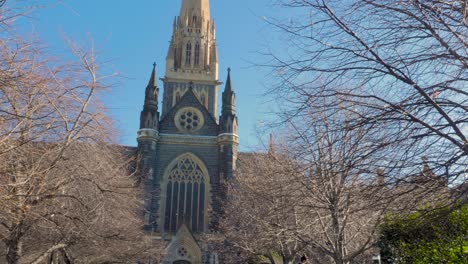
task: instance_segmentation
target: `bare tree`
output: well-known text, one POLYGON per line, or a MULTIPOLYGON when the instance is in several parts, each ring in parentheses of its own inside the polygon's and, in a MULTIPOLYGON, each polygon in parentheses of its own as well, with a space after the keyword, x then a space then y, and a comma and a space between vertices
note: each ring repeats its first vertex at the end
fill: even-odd
POLYGON ((280 19, 267 21, 288 36, 288 46, 281 52, 271 52, 267 55, 274 60, 265 66, 272 67, 280 82, 274 91, 286 107, 281 110, 286 121, 292 117, 307 117, 307 113, 311 108, 318 112, 343 111, 356 115, 349 123, 349 128, 386 130, 385 138, 377 138, 385 141, 391 154, 380 163, 393 178, 405 176, 412 177, 419 175, 423 166, 428 163, 435 176, 441 177, 451 184, 462 182, 466 178, 468 159, 468 142, 467 138, 468 124, 468 95, 467 86, 468 47, 467 8, 466 1, 460 0, 449 1, 441 0, 376 0, 339 1, 335 0, 279 0, 280 5, 293 11, 294 17, 288 17, 284 22, 280 19))
POLYGON ((260 153, 242 154, 239 161, 239 167, 236 178, 229 184, 229 197, 225 207, 226 215, 222 222, 221 232, 228 243, 221 245, 227 250, 229 263, 241 263, 248 259, 264 260, 273 263, 293 263, 298 261, 298 256, 305 251, 306 244, 297 239, 297 234, 301 233, 304 227, 298 222, 297 209, 300 185, 297 181, 291 181, 293 173, 297 173, 293 160, 282 157, 280 164, 276 157, 260 153))
POLYGON ((293 179, 302 184, 300 206, 302 208, 304 225, 309 228, 297 238, 311 246, 311 250, 323 256, 322 263, 368 263, 373 249, 378 238, 378 227, 388 211, 397 209, 395 202, 401 193, 397 191, 397 185, 392 188, 385 184, 385 179, 380 178, 377 160, 385 153, 384 149, 378 147, 379 143, 373 142, 374 135, 373 130, 351 129, 348 125, 354 116, 332 114, 328 115, 309 113, 309 118, 300 122, 291 123, 292 132, 288 138, 288 150, 290 154, 298 163, 302 164, 302 176, 293 179))
POLYGON ((140 215, 140 195, 130 168, 136 156, 135 150, 119 147, 114 144, 112 125, 97 96, 108 88, 105 77, 99 74, 100 64, 96 60, 93 49, 84 49, 70 43, 71 51, 78 58, 77 62, 63 62, 53 59, 53 54, 42 52, 39 44, 25 40, 9 31, 3 31, 5 38, 0 39, 0 234, 1 262, 10 263, 127 263, 158 254, 161 247, 143 233, 140 215))
POLYGON ((378 239, 378 227, 388 212, 402 212, 450 205, 448 186, 460 183, 467 172, 468 157, 467 126, 467 46, 466 3, 462 1, 389 1, 283 0, 280 5, 293 9, 293 15, 284 22, 280 20, 266 20, 289 37, 287 47, 280 52, 266 54, 273 60, 266 64, 280 81, 273 91, 279 100, 280 124, 288 129, 285 147, 274 163, 252 161, 253 165, 242 168, 234 185, 234 194, 227 215, 234 219, 226 233, 236 248, 247 254, 267 256, 273 252, 279 254, 300 248, 318 257, 319 263, 367 263, 378 239))
POLYGON ((426 181, 424 173, 413 180, 398 181, 386 175, 380 166, 380 160, 389 155, 386 141, 381 140, 388 131, 379 131, 372 129, 357 129, 351 126, 355 116, 341 112, 318 113, 309 109, 308 118, 290 118, 283 144, 277 146, 278 151, 267 154, 253 154, 240 158, 239 172, 231 187, 224 232, 232 246, 248 256, 261 255, 272 263, 291 263, 303 254, 307 255, 318 263, 370 263, 372 254, 376 253, 376 244, 379 238, 379 227, 388 213, 397 213, 417 210, 419 206, 429 207, 430 202, 436 205, 450 202, 445 182, 426 181))

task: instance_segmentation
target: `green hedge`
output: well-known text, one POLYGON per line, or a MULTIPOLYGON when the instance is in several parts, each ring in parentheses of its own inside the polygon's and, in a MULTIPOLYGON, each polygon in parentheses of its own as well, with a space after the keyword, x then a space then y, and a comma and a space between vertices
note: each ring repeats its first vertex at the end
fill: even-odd
POLYGON ((381 228, 381 239, 379 245, 381 249, 381 254, 385 263, 414 264, 429 264, 427 263, 443 264, 468 263, 468 204, 456 209, 442 209, 430 211, 429 213, 414 213, 407 215, 391 215, 387 217, 387 221, 381 228))

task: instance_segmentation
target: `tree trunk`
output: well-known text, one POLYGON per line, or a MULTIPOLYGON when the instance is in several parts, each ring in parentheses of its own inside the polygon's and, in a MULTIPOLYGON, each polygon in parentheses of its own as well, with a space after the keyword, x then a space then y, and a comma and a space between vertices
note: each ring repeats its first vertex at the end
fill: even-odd
POLYGON ((19 236, 18 231, 15 231, 10 238, 10 239, 5 242, 7 248, 6 249, 6 255, 7 263, 10 264, 18 264, 21 258, 22 248, 22 243, 20 240, 19 236))
POLYGON ((290 263, 290 259, 289 256, 287 256, 283 254, 282 256, 283 264, 289 264, 290 263))
POLYGON ((272 264, 276 264, 274 257, 273 258, 272 254, 267 254, 267 257, 272 264))
POLYGON ((64 264, 72 264, 74 263, 73 260, 65 248, 61 248, 63 249, 60 249, 60 251, 62 258, 64 264))

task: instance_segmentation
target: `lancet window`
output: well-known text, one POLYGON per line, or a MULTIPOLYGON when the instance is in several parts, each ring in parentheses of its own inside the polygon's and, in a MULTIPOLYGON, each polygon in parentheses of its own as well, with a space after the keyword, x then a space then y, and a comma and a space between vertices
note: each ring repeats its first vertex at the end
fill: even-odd
POLYGON ((208 176, 204 173, 200 164, 190 155, 186 155, 181 158, 172 166, 168 172, 166 186, 165 216, 164 221, 164 230, 167 232, 176 232, 181 225, 184 224, 189 227, 194 232, 203 232, 205 223, 205 208, 207 189, 205 180, 208 176))
POLYGON ((177 48, 174 48, 174 53, 173 51, 174 55, 174 59, 173 57, 174 63, 174 69, 177 69, 177 54, 178 56, 177 48))
POLYGON ((200 61, 200 46, 199 42, 196 42, 195 47, 195 54, 194 61, 195 65, 199 65, 200 61))
POLYGON ((175 99, 175 103, 177 103, 181 100, 181 96, 180 92, 176 92, 175 99))
POLYGON ((202 100, 200 100, 202 104, 206 107, 207 107, 207 103, 205 94, 202 94, 200 98, 202 100))
POLYGON ((187 42, 186 49, 186 65, 190 65, 191 63, 191 62, 192 46, 190 42, 188 44, 187 42))

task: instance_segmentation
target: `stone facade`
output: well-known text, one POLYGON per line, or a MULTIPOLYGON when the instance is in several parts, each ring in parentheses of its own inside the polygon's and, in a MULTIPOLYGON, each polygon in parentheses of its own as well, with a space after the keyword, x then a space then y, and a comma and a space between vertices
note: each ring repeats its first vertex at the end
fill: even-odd
POLYGON ((166 61, 166 71, 163 79, 164 89, 162 101, 162 114, 160 116, 158 102, 160 89, 157 84, 156 64, 154 67, 145 94, 145 100, 140 119, 140 129, 138 133, 138 147, 142 177, 145 190, 145 229, 168 242, 167 255, 165 263, 218 263, 216 252, 209 252, 207 243, 201 240, 201 235, 216 229, 225 193, 223 182, 234 174, 237 155, 238 138, 235 99, 229 71, 223 94, 221 114, 218 118, 218 91, 221 84, 218 78, 218 60, 215 34, 216 28, 210 17, 209 0, 183 0, 180 15, 174 19, 173 34, 166 61))

